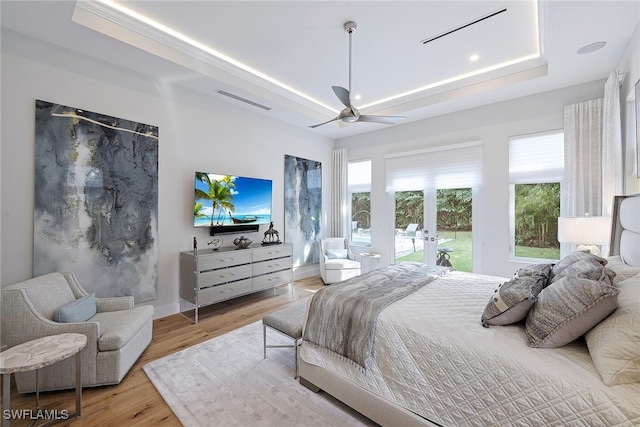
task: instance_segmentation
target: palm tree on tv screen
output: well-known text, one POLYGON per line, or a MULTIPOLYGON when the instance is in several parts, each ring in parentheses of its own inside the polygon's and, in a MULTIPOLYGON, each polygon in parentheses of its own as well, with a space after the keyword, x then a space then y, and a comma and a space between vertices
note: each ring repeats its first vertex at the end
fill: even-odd
POLYGON ((214 218, 217 209, 218 213, 216 220, 216 224, 221 224, 223 220, 223 213, 227 211, 235 212, 235 207, 232 202, 233 200, 233 194, 232 190, 235 186, 234 177, 227 175, 220 179, 215 179, 206 173, 197 173, 197 179, 206 184, 207 188, 206 192, 200 189, 195 189, 196 200, 204 199, 212 202, 212 212, 210 218, 212 227, 214 224, 214 218))

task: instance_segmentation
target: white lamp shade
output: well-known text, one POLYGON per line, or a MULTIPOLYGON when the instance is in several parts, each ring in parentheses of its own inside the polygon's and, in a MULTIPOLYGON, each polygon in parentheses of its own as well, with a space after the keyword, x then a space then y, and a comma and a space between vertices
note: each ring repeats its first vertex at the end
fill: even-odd
POLYGON ((601 245, 609 243, 611 227, 611 217, 558 217, 558 238, 559 242, 592 245, 601 245))

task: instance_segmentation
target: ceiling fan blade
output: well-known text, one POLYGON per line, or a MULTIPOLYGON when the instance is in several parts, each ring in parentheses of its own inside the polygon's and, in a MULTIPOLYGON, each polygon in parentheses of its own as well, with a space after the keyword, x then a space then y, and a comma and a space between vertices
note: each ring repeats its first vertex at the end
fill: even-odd
POLYGON ((340 117, 337 117, 335 118, 325 122, 314 125, 309 126, 309 128, 314 128, 327 124, 331 122, 336 121, 340 119, 340 117))
POLYGON ((401 116, 390 116, 368 115, 360 115, 357 121, 362 122, 369 122, 387 124, 396 124, 406 118, 401 116))
POLYGON ((346 107, 351 108, 350 98, 350 94, 348 90, 342 87, 338 86, 332 86, 332 88, 334 92, 338 98, 346 107))

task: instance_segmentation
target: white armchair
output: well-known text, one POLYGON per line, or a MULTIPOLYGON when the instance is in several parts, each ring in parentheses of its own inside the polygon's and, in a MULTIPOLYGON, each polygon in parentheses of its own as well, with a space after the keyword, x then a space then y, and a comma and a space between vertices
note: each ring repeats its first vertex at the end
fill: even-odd
POLYGON ((321 252, 319 261, 321 277, 325 284, 330 284, 338 282, 361 275, 361 266, 360 262, 356 260, 356 256, 350 251, 348 240, 344 238, 325 238, 320 240, 320 246, 321 252))

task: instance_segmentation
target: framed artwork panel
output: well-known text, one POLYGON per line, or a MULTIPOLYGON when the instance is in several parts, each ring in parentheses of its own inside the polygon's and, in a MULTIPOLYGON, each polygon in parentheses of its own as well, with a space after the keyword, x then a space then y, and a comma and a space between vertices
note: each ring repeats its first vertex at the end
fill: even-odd
POLYGON ((85 289, 99 297, 133 296, 137 303, 157 298, 158 240, 158 127, 49 102, 37 100, 35 111, 36 130, 35 137, 34 260, 33 271, 35 276, 57 271, 73 271, 85 289))

